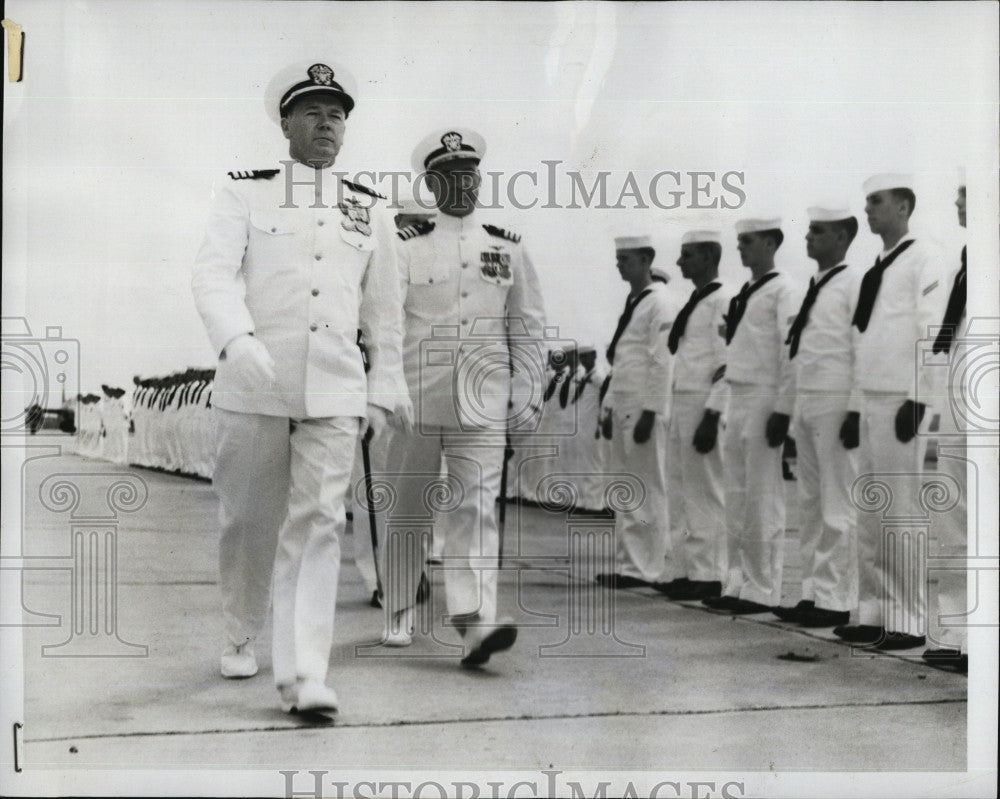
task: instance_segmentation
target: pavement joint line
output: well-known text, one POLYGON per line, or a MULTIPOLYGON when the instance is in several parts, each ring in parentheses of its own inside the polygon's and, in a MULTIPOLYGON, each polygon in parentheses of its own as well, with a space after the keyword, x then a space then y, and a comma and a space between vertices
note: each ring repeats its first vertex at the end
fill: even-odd
POLYGON ((637 718, 703 716, 758 712, 825 710, 856 708, 908 707, 922 705, 968 704, 965 697, 906 701, 853 702, 798 705, 762 705, 750 707, 701 710, 668 710, 641 712, 615 711, 574 714, 490 716, 466 718, 403 720, 384 722, 350 723, 326 725, 302 724, 274 725, 255 727, 189 730, 139 731, 128 733, 99 733, 41 738, 25 738, 24 743, 45 743, 122 738, 181 736, 339 729, 374 729, 398 727, 449 725, 504 722, 569 720, 599 718, 637 718))

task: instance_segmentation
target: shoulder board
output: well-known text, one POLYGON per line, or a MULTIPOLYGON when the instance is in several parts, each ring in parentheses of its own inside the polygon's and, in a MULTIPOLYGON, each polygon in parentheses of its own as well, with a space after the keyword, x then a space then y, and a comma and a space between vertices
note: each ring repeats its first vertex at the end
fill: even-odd
POLYGON ((436 227, 436 222, 429 220, 422 220, 397 231, 397 236, 404 241, 428 234, 436 227))
POLYGON ((344 179, 343 182, 349 189, 356 192, 366 194, 375 198, 385 200, 386 197, 369 187, 344 179))
POLYGON ((519 234, 514 233, 490 224, 483 224, 482 227, 489 234, 493 236, 503 238, 514 243, 519 243, 521 238, 519 234))
POLYGON ((262 179, 270 179, 279 174, 280 169, 266 169, 262 170, 240 171, 231 171, 227 174, 234 180, 238 180, 249 179, 253 180, 262 179))

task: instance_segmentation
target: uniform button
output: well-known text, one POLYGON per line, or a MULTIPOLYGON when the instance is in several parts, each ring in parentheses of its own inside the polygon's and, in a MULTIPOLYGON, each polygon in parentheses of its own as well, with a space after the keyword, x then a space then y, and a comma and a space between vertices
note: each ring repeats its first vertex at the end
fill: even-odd
POLYGON ((310 331, 315 332, 318 328, 318 324, 314 323, 310 325, 310 331))
POLYGON ((318 226, 322 226, 325 224, 324 220, 318 220, 318 226))
POLYGON ((468 320, 466 319, 462 319, 461 322, 462 325, 466 325, 468 324, 468 320))
POLYGON ((319 295, 319 290, 314 288, 311 292, 312 296, 314 296, 314 297, 319 295))
POLYGON ((462 266, 463 269, 468 267, 469 266, 468 262, 462 262, 461 266, 462 266))
POLYGON ((428 283, 432 283, 434 282, 433 278, 429 278, 428 281, 428 283))
POLYGON ((314 259, 318 261, 322 259, 322 255, 320 254, 316 254, 314 259))
POLYGON ((466 298, 468 297, 468 291, 462 291, 461 296, 461 297, 466 298))
POLYGON ((271 230, 272 233, 274 233, 278 230, 277 229, 276 227, 272 227, 271 230))

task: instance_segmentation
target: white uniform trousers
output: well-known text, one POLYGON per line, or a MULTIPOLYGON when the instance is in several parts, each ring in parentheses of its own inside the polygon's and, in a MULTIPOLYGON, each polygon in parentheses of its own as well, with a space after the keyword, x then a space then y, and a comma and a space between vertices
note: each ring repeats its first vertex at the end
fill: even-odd
POLYGON ((765 435, 767 421, 774 409, 775 397, 768 389, 748 384, 730 383, 731 390, 723 448, 725 505, 728 536, 728 576, 724 594, 770 606, 778 606, 781 597, 784 550, 785 502, 781 461, 782 447, 769 448, 765 435))
POLYGON ((290 463, 289 420, 284 417, 237 413, 214 408, 217 453, 213 484, 220 503, 220 584, 226 634, 233 645, 240 645, 258 636, 265 622, 270 603, 271 585, 278 531, 287 513, 290 463))
POLYGON ((723 491, 722 434, 709 454, 700 454, 693 446, 694 434, 703 417, 707 394, 674 394, 668 431, 668 484, 672 543, 683 576, 696 581, 724 581, 727 573, 727 542, 723 491))
POLYGON ((643 444, 636 444, 633 437, 635 425, 641 413, 640 408, 614 408, 612 423, 611 455, 614 471, 629 474, 639 481, 644 495, 640 504, 632 510, 616 510, 615 523, 615 574, 634 577, 650 582, 667 581, 679 576, 679 569, 670 546, 666 453, 667 447, 667 420, 660 414, 656 414, 650 438, 643 444))
POLYGON ((452 617, 478 614, 480 623, 490 625, 496 621, 499 542, 496 507, 499 492, 506 435, 501 432, 464 432, 436 428, 434 432, 395 433, 392 451, 401 455, 398 473, 392 476, 396 502, 387 510, 383 576, 387 612, 394 613, 413 606, 432 539, 443 538, 443 564, 447 610, 452 617))
POLYGON ((800 393, 795 422, 795 437, 797 448, 797 481, 801 512, 800 518, 802 578, 801 599, 814 601, 818 608, 836 611, 852 611, 857 603, 857 509, 851 499, 851 488, 857 475, 857 450, 846 450, 840 440, 840 432, 847 410, 846 397, 812 393, 800 393))
POLYGON ((234 645, 256 638, 266 619, 273 573, 273 667, 276 684, 294 683, 296 678, 325 680, 331 646, 340 558, 339 539, 345 524, 344 502, 359 422, 353 417, 291 421, 286 417, 237 413, 216 409, 218 455, 214 483, 220 499, 222 530, 220 545, 220 577, 226 633, 234 645))
MULTIPOLYGON (((866 392, 862 414, 859 468, 861 482, 853 494, 864 503, 866 494, 875 509, 867 511, 862 503, 858 519, 859 579, 859 624, 883 627, 890 632, 924 635, 926 631, 926 576, 920 566, 926 555, 927 542, 920 528, 909 526, 907 519, 927 518, 919 502, 927 437, 921 433, 904 445, 895 435, 895 417, 906 396, 902 394, 866 392), (890 491, 881 490, 877 483, 889 483, 890 491), (865 481, 871 481, 872 490, 864 491, 865 481)), ((925 431, 931 415, 928 411, 921 428, 925 431)))
POLYGON ((359 423, 358 417, 334 417, 330 418, 294 420, 290 438, 291 458, 288 512, 279 532, 274 568, 272 657, 275 681, 278 686, 294 683, 296 679, 325 681, 333 639, 334 621, 340 564, 340 538, 346 525, 345 498, 349 486, 359 423))
POLYGON ((967 618, 968 610, 967 587, 967 517, 968 499, 967 470, 968 466, 966 440, 957 427, 954 411, 946 406, 941 413, 937 466, 938 472, 951 477, 957 486, 958 494, 956 507, 932 519, 932 536, 935 544, 932 554, 940 558, 938 565, 930 574, 931 598, 931 639, 928 645, 967 651, 967 618))

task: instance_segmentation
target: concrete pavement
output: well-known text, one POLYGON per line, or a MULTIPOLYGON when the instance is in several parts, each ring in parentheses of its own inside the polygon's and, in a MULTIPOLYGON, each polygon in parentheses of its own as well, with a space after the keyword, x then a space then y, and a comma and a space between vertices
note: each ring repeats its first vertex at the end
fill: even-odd
MULTIPOLYGON (((72 518, 38 499, 56 474, 94 491, 114 474, 132 474, 149 492, 143 506, 119 515, 117 530, 117 638, 147 648, 144 657, 60 657, 59 645, 89 632, 72 630, 74 571, 43 568, 24 572, 24 604, 36 624, 47 614, 49 625, 25 628, 25 710, 22 760, 27 768, 119 768, 129 764, 172 767, 305 768, 332 762, 343 768, 589 769, 840 770, 964 770, 966 747, 966 679, 906 657, 855 652, 824 630, 807 632, 767 616, 731 618, 690 603, 673 603, 647 588, 599 594, 566 542, 600 538, 603 522, 510 505, 500 604, 522 625, 517 646, 476 672, 458 668, 457 636, 447 628, 419 636, 411 649, 388 651, 374 645, 382 629, 381 611, 371 608, 346 539, 338 602, 337 637, 329 678, 342 700, 334 727, 310 727, 281 712, 271 680, 269 638, 258 643, 261 672, 249 681, 225 681, 217 673, 223 632, 218 614, 216 504, 210 485, 148 471, 120 469, 69 455, 35 460, 26 465, 24 553, 51 558, 69 553, 72 518)), ((786 593, 797 599, 797 548, 792 517, 786 561, 786 593)), ((438 572, 431 607, 440 615, 443 592, 438 572)))

